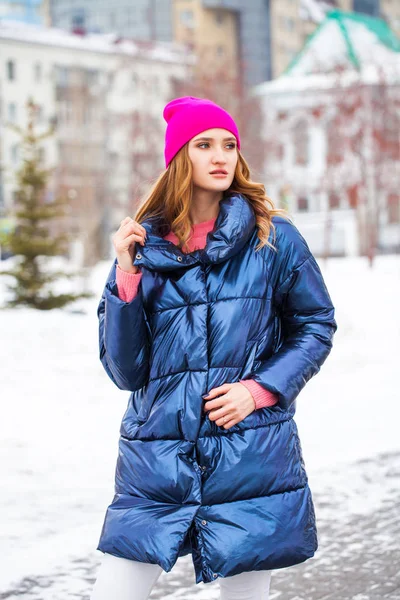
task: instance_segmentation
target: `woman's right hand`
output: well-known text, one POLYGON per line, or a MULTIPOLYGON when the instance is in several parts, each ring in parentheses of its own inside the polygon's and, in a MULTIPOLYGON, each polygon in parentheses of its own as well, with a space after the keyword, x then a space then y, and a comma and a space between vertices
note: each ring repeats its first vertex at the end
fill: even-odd
POLYGON ((145 238, 147 234, 145 228, 130 217, 127 217, 122 220, 119 228, 112 238, 116 254, 119 267, 124 271, 131 273, 139 273, 139 268, 132 264, 135 251, 135 244, 139 243, 143 246, 145 242, 145 238))

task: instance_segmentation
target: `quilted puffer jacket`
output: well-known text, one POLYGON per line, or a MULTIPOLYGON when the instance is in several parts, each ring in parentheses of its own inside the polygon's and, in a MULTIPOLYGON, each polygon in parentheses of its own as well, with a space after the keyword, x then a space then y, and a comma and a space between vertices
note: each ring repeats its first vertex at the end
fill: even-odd
POLYGON ((281 217, 273 217, 277 252, 266 246, 256 252, 258 240, 254 211, 244 195, 227 194, 220 202, 220 212, 204 249, 185 254, 173 243, 162 239, 169 227, 160 217, 150 217, 142 223, 148 234, 144 247, 139 248, 133 261, 143 272, 138 295, 128 304, 118 298, 114 261, 98 308, 100 357, 105 370, 117 387, 131 392, 121 426, 115 481, 115 495, 106 513, 97 550, 121 557, 159 565, 168 573, 180 556, 192 553, 196 584, 246 571, 282 568, 300 563, 313 556, 318 546, 314 508, 294 417, 297 396, 309 379, 318 372, 331 350, 333 335, 337 328, 332 302, 317 264, 298 228, 281 217), (250 377, 280 397, 277 405, 258 409, 227 431, 209 419, 202 396, 215 387, 250 377))

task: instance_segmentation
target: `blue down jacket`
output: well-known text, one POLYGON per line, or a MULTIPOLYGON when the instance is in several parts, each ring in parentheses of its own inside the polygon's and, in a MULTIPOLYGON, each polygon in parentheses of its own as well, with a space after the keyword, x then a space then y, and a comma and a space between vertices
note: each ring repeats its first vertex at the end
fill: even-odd
POLYGON ((315 515, 294 416, 296 397, 309 379, 316 374, 329 354, 336 325, 333 306, 316 260, 297 228, 281 217, 274 217, 277 253, 266 246, 255 252, 258 241, 254 211, 246 197, 233 193, 220 200, 220 212, 204 249, 185 254, 174 244, 161 238, 167 231, 160 217, 150 217, 142 223, 148 234, 146 244, 139 248, 133 261, 143 272, 138 294, 129 304, 118 299, 114 261, 98 308, 101 361, 108 375, 119 388, 131 392, 121 426, 115 481, 115 495, 106 513, 97 550, 121 557, 159 565, 168 573, 180 556, 192 553, 196 582, 207 582, 246 571, 281 568, 300 563, 313 556, 317 548, 315 515), (250 377, 280 397, 278 405, 257 409, 229 430, 216 425, 203 410, 203 395, 215 387, 250 377))

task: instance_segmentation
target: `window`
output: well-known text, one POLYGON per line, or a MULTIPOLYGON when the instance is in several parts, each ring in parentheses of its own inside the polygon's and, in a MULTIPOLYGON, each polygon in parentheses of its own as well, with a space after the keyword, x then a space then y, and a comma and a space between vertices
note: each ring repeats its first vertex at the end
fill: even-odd
POLYGON ((87 103, 85 103, 81 108, 79 112, 79 117, 77 118, 80 118, 82 123, 86 125, 91 122, 91 106, 87 103))
POLYGON ((382 154, 387 156, 387 158, 396 161, 399 159, 400 153, 400 139, 399 135, 400 127, 400 119, 391 107, 385 110, 385 117, 383 125, 375 134, 376 139, 380 142, 380 150, 382 154))
POLYGON ((14 123, 16 123, 17 119, 17 107, 16 103, 13 102, 8 104, 8 118, 9 122, 14 123))
POLYGON ((355 184, 354 185, 348 188, 347 190, 347 194, 348 204, 350 208, 357 208, 358 204, 358 186, 359 185, 355 184))
POLYGON ((194 12, 191 10, 184 10, 180 12, 180 19, 182 24, 189 28, 194 28, 194 12))
POLYGON ((19 156, 19 149, 18 144, 13 144, 11 147, 11 152, 10 150, 11 156, 11 162, 15 165, 17 164, 19 156))
POLYGON ((63 124, 67 124, 71 122, 72 120, 72 112, 71 103, 67 100, 60 100, 58 104, 58 115, 56 116, 58 123, 63 124))
POLYGON ((99 82, 99 71, 94 69, 87 69, 85 72, 86 78, 86 82, 89 87, 97 85, 99 82))
POLYGON ((45 151, 43 147, 40 147, 38 150, 38 161, 43 165, 45 161, 45 151))
POLYGON ((301 120, 295 125, 294 130, 294 140, 295 162, 298 165, 304 165, 308 164, 309 160, 309 134, 307 124, 305 120, 301 120))
POLYGON ((389 194, 387 203, 388 219, 388 223, 400 223, 400 195, 393 193, 389 194))
POLYGON ((83 10, 81 9, 75 9, 76 12, 73 14, 71 20, 73 29, 84 29, 85 27, 85 15, 83 10))
POLYGON ((56 80, 56 84, 61 87, 67 87, 69 82, 69 71, 67 67, 61 66, 56 66, 55 69, 56 80))
POLYGON ((35 105, 35 107, 36 119, 37 123, 43 123, 44 119, 44 114, 43 107, 40 105, 35 105))
POLYGON ((133 73, 132 76, 131 80, 132 82, 132 86, 133 90, 136 90, 138 88, 139 82, 139 76, 137 73, 133 73))
POLYGON ((298 197, 298 211, 308 211, 308 198, 305 196, 302 196, 298 197))
POLYGON ((7 60, 7 78, 10 82, 11 81, 15 80, 16 76, 15 71, 15 63, 13 60, 9 60, 8 62, 7 60))
POLYGON ((295 30, 295 20, 292 18, 284 16, 282 16, 282 27, 287 31, 291 32, 295 30))
POLYGON ((42 79, 42 67, 40 63, 38 62, 36 62, 34 66, 34 78, 35 82, 40 82, 42 79))
POLYGON ((49 189, 48 188, 45 192, 45 196, 44 199, 46 204, 49 204, 54 202, 55 198, 55 194, 53 190, 49 189))
POLYGON ((344 141, 342 137, 341 128, 340 115, 330 120, 327 126, 327 162, 328 166, 336 165, 342 162, 344 153, 344 141))
POLYGON ((222 11, 218 10, 215 15, 215 20, 218 26, 222 25, 224 21, 224 14, 222 11))
POLYGON ((328 203, 329 201, 329 208, 331 209, 335 209, 340 208, 340 198, 338 194, 334 192, 333 192, 329 194, 328 203))

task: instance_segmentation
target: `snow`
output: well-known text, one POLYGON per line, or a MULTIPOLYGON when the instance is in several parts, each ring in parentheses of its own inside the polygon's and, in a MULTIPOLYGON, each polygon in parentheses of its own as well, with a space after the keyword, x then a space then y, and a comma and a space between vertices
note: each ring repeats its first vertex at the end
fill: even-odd
MULTIPOLYGON (((112 260, 98 264, 91 274, 89 285, 97 293, 93 299, 80 301, 66 309, 43 312, 25 308, 0 310, 2 385, 2 418, 0 422, 0 466, 2 475, 1 514, 1 543, 2 567, 0 578, 1 591, 27 575, 46 573, 78 557, 101 554, 96 550, 105 511, 114 494, 114 474, 120 423, 130 394, 117 389, 104 372, 98 357, 96 309, 112 260)), ((354 513, 378 509, 384 499, 386 487, 368 487, 368 495, 359 492, 364 488, 353 461, 373 457, 382 452, 400 450, 398 427, 400 413, 398 382, 400 315, 397 302, 400 295, 400 256, 378 256, 373 270, 369 268, 365 258, 330 259, 326 265, 319 261, 329 291, 336 309, 338 328, 331 353, 321 370, 305 387, 298 397, 296 419, 311 487, 317 482, 330 490, 330 469, 344 466, 334 484, 341 489, 343 500, 354 513)), ((0 299, 4 297, 5 277, 0 277, 0 299)), ((7 260, 0 267, 7 268, 7 260)))
POLYGON ((34 44, 43 44, 51 47, 62 48, 107 54, 121 54, 168 62, 187 62, 187 50, 175 43, 162 42, 142 43, 127 39, 121 39, 117 33, 88 33, 84 35, 79 35, 57 28, 25 23, 15 20, 0 20, 0 40, 2 39, 34 44))
POLYGON ((377 66, 372 64, 367 65, 358 71, 348 69, 340 73, 332 72, 309 74, 292 74, 282 75, 276 79, 259 84, 253 88, 253 94, 261 96, 276 94, 286 94, 289 92, 300 92, 307 91, 313 93, 321 92, 325 90, 329 90, 354 86, 379 84, 388 85, 400 85, 400 53, 395 62, 383 64, 377 66))
POLYGON ((278 94, 287 94, 287 92, 312 92, 335 89, 339 87, 348 87, 361 84, 370 85, 377 84, 400 85, 400 52, 392 51, 381 42, 373 31, 361 23, 347 19, 345 25, 360 66, 359 70, 355 69, 350 59, 346 41, 337 19, 327 18, 321 28, 305 46, 301 52, 298 59, 293 65, 288 72, 273 80, 261 83, 253 88, 253 94, 260 96, 278 94))
POLYGON ((309 19, 314 22, 319 23, 323 21, 325 17, 325 12, 317 0, 301 0, 300 5, 300 14, 303 19, 309 19))
POLYGON ((285 77, 295 77, 334 72, 338 66, 354 70, 354 66, 349 55, 349 49, 343 29, 345 27, 347 38, 362 72, 371 72, 371 67, 382 72, 397 70, 397 82, 400 77, 400 52, 392 50, 381 41, 376 33, 363 23, 347 18, 339 19, 327 16, 320 27, 305 45, 288 73, 285 77))
MULTIPOLYGON (((328 71, 334 69, 336 65, 351 65, 344 36, 339 27, 337 20, 328 20, 326 24, 315 37, 303 53, 300 59, 291 71, 293 75, 306 74, 318 70, 328 71)), ((396 62, 398 65, 400 53, 391 50, 380 42, 375 33, 360 23, 347 21, 346 28, 357 59, 361 66, 372 64, 378 65, 396 62)))

